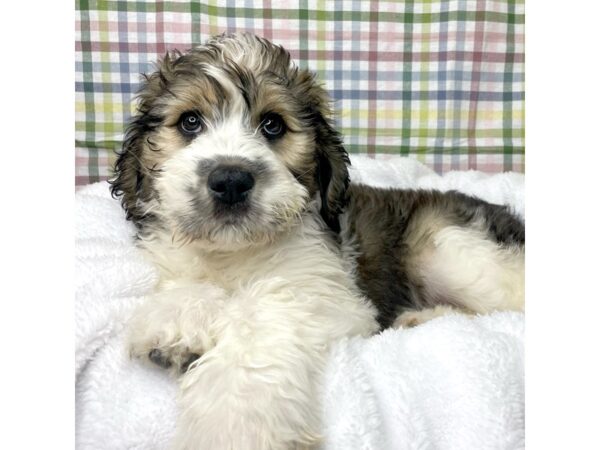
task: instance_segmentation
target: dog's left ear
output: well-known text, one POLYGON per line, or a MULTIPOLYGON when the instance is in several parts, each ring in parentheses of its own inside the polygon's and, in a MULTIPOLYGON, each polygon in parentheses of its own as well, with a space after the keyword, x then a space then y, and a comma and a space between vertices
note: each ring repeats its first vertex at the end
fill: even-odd
POLYGON ((310 87, 307 93, 307 97, 310 102, 310 115, 315 136, 317 169, 316 178, 320 193, 321 203, 321 215, 328 226, 335 232, 340 232, 340 227, 338 217, 342 212, 347 203, 347 190, 350 181, 348 171, 350 160, 342 142, 341 134, 335 130, 331 122, 330 98, 326 91, 314 81, 314 76, 306 71, 303 75, 310 79, 310 87))
POLYGON ((319 187, 321 200, 321 215, 328 226, 335 232, 340 232, 340 227, 338 217, 342 212, 347 203, 347 190, 350 181, 348 171, 348 166, 350 162, 348 155, 342 144, 341 135, 332 127, 327 118, 317 112, 315 120, 317 155, 317 182, 319 187))

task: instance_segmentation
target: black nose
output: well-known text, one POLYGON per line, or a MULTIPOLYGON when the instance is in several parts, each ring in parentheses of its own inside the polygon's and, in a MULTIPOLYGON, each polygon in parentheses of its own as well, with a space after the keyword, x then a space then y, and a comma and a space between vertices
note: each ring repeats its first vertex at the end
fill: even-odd
POLYGON ((210 173, 208 180, 208 186, 210 191, 214 198, 224 203, 231 205, 245 200, 249 192, 253 187, 255 182, 251 173, 234 167, 219 167, 210 173))

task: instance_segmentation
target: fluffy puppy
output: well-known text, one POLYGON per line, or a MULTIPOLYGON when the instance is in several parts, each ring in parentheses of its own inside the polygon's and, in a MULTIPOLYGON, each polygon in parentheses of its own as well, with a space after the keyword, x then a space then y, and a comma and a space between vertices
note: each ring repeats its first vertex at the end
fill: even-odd
POLYGON ((453 308, 480 313, 498 309, 517 309, 523 306, 523 226, 505 207, 492 205, 457 193, 382 190, 348 184, 348 158, 339 134, 332 128, 329 97, 310 72, 296 68, 285 49, 248 34, 220 36, 184 54, 167 54, 156 72, 148 76, 139 94, 138 112, 130 124, 111 187, 138 230, 138 245, 161 269, 161 281, 155 294, 131 317, 130 353, 178 373, 181 387, 181 414, 176 432, 175 449, 308 449, 320 441, 318 383, 330 343, 345 336, 368 336, 392 324, 414 325, 453 308))

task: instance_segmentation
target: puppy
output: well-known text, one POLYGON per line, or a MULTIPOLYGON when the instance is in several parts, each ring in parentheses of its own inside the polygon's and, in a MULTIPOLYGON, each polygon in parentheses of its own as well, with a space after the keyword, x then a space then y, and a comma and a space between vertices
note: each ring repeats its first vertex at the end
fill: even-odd
POLYGON ((414 325, 451 310, 474 313, 523 308, 524 228, 506 207, 494 205, 454 192, 383 190, 348 183, 348 158, 339 133, 331 125, 330 98, 310 72, 296 68, 285 49, 250 34, 223 35, 185 53, 166 54, 157 71, 147 77, 139 94, 138 113, 130 123, 111 188, 138 229, 137 244, 161 270, 161 280, 155 294, 140 307, 130 321, 130 354, 170 369, 179 376, 181 412, 174 443, 176 449, 297 449, 313 447, 320 439, 318 382, 331 343, 346 336, 368 336, 387 326, 414 325))

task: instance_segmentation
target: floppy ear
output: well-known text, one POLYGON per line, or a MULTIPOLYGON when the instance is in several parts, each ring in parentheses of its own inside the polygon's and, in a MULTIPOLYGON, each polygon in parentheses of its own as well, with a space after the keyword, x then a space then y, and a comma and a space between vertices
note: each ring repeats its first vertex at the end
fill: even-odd
POLYGON ((111 193, 114 198, 121 197, 121 203, 126 212, 126 218, 133 221, 139 227, 146 214, 140 209, 144 201, 148 199, 150 187, 142 162, 145 142, 149 118, 142 114, 133 118, 128 126, 122 148, 118 155, 115 167, 115 177, 108 181, 111 185, 111 193))
POLYGON ((340 232, 338 216, 343 210, 347 203, 347 190, 349 183, 348 167, 351 163, 342 142, 341 134, 334 129, 330 121, 331 113, 330 104, 331 100, 326 90, 316 82, 315 75, 306 69, 300 70, 296 69, 296 78, 299 88, 299 97, 307 100, 307 111, 310 118, 311 125, 315 133, 316 157, 316 182, 319 189, 321 201, 321 208, 320 213, 327 225, 335 232, 340 232))
POLYGON ((321 113, 317 112, 315 116, 316 143, 317 149, 317 182, 320 190, 321 206, 321 215, 328 226, 335 232, 340 232, 340 227, 338 217, 342 212, 347 203, 347 189, 350 181, 347 167, 351 164, 348 155, 342 144, 341 136, 321 113))
POLYGON ((153 169, 144 166, 144 153, 152 151, 152 146, 149 136, 161 123, 162 119, 154 110, 154 103, 168 88, 168 80, 172 66, 172 57, 168 53, 159 63, 159 69, 149 76, 143 75, 145 79, 137 95, 139 101, 136 114, 127 126, 121 151, 117 153, 114 176, 109 182, 111 186, 111 193, 114 198, 121 197, 121 203, 127 214, 127 219, 133 221, 140 229, 143 221, 150 216, 143 210, 143 206, 152 196, 151 180, 149 176, 153 169))

